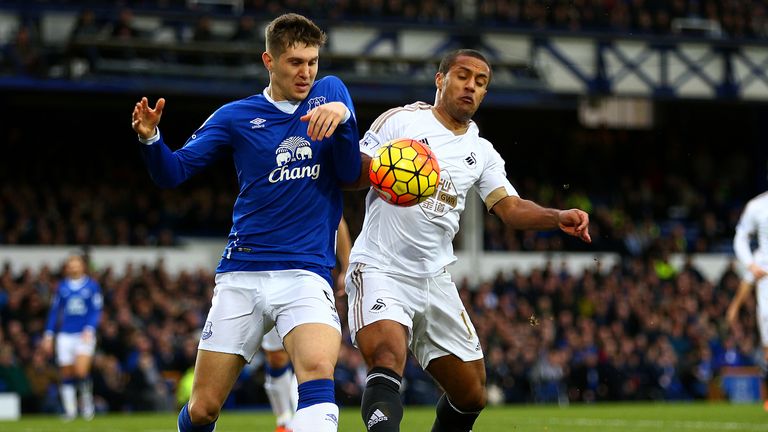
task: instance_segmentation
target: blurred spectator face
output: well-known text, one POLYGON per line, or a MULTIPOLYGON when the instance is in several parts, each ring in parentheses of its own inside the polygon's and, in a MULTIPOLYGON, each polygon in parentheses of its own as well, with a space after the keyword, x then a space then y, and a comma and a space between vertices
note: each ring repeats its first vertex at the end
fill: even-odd
POLYGON ((459 55, 444 76, 440 71, 436 76, 437 96, 436 106, 442 107, 450 116, 459 121, 466 122, 474 115, 487 92, 487 87, 490 81, 491 73, 489 65, 480 59, 464 55, 459 55))
POLYGON ((12 366, 14 362, 13 349, 10 345, 2 345, 0 348, 0 366, 7 367, 12 366))

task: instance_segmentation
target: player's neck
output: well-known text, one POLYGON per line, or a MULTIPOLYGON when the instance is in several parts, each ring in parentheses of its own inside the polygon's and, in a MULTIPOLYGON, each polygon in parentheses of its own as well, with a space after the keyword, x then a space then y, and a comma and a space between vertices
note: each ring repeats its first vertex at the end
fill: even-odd
POLYGON ((462 135, 468 130, 469 126, 469 122, 462 122, 458 121, 447 113, 444 110, 437 106, 433 106, 431 110, 436 119, 445 127, 456 135, 462 135))

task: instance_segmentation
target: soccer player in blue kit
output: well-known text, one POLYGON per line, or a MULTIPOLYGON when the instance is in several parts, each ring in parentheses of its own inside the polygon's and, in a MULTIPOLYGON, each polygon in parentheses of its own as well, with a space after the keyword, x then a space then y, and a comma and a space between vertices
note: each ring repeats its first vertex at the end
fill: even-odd
POLYGON ((79 389, 83 418, 92 419, 94 415, 94 407, 91 380, 89 376, 96 343, 96 334, 102 311, 103 301, 99 284, 88 276, 85 258, 79 255, 69 256, 64 265, 64 278, 59 284, 53 298, 41 347, 46 354, 51 354, 55 339, 57 362, 60 368, 60 393, 65 419, 72 420, 77 416, 77 392, 79 389))
POLYGON ((161 98, 152 109, 145 97, 134 106, 132 128, 138 133, 143 157, 153 180, 162 187, 176 186, 218 158, 231 153, 239 181, 239 192, 233 208, 233 225, 218 267, 212 303, 199 343, 191 398, 178 415, 179 432, 213 431, 222 406, 240 372, 257 351, 264 334, 275 326, 292 361, 299 385, 298 409, 292 423, 293 432, 332 432, 338 430, 338 408, 335 403, 333 373, 341 341, 340 323, 334 304, 331 275, 335 262, 335 238, 342 211, 342 184, 355 182, 362 172, 357 127, 352 100, 342 81, 330 75, 316 81, 319 50, 327 37, 312 21, 298 14, 285 14, 273 20, 266 29, 266 50, 261 57, 271 80, 262 93, 224 105, 212 114, 178 151, 172 152, 165 144, 157 127, 166 101, 161 98))

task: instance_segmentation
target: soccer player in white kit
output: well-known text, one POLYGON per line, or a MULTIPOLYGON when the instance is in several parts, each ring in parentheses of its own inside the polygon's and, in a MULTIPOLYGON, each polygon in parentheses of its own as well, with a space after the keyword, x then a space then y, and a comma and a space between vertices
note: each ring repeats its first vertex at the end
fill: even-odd
POLYGON ((480 342, 446 267, 456 260, 451 243, 459 228, 459 219, 465 205, 467 193, 474 188, 490 211, 514 229, 560 230, 590 243, 588 214, 579 209, 561 210, 545 208, 521 198, 507 179, 503 161, 490 142, 480 137, 478 127, 471 119, 486 94, 492 74, 489 62, 479 51, 461 50, 445 55, 435 76, 436 98, 434 106, 420 102, 387 111, 374 122, 361 141, 361 150, 367 162, 376 149, 391 139, 410 138, 429 145, 437 157, 441 171, 439 188, 432 197, 418 205, 406 208, 389 205, 370 190, 366 200, 366 215, 361 233, 353 245, 346 285, 348 294, 350 331, 369 368, 362 404, 362 417, 368 431, 398 431, 403 412, 399 391, 408 348, 445 391, 438 404, 432 432, 469 432, 485 403, 485 370, 480 342))
MULTIPOLYGON (((768 269, 768 193, 764 193, 755 197, 748 202, 737 225, 733 245, 737 259, 746 271, 740 283, 737 293, 728 308, 726 316, 728 322, 733 325, 737 321, 739 308, 749 294, 756 285, 757 314, 758 327, 764 356, 768 362, 768 278, 765 277, 768 269), (752 250, 750 242, 753 235, 757 237, 757 248, 752 250)), ((764 403, 764 408, 768 411, 768 399, 764 403)))

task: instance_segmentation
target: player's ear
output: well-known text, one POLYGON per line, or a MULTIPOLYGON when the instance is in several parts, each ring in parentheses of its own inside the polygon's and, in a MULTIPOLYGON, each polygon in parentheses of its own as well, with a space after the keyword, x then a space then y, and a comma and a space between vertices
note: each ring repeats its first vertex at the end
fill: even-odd
POLYGON ((269 72, 271 72, 272 68, 273 60, 270 54, 266 51, 262 53, 262 60, 265 67, 268 71, 269 72))
POLYGON ((438 90, 442 91, 443 87, 443 83, 444 77, 442 73, 437 73, 435 79, 435 83, 438 90))

